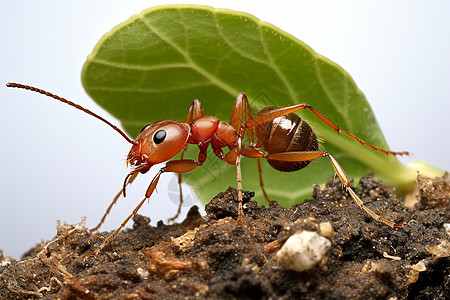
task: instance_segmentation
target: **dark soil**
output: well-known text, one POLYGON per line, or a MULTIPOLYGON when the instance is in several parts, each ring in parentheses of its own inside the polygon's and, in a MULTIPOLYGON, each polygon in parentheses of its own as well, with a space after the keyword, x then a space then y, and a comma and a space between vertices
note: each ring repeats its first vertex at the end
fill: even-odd
POLYGON ((395 299, 446 299, 450 290, 450 177, 448 173, 444 178, 431 180, 419 176, 417 180, 419 191, 417 204, 411 209, 405 208, 392 189, 368 175, 361 179, 362 190, 357 192, 368 207, 390 220, 410 222, 404 228, 394 229, 375 221, 359 208, 342 188, 338 179, 330 180, 324 188, 315 185, 312 201, 286 209, 274 202, 270 203, 269 208, 260 208, 251 198, 253 193, 245 192, 245 215, 242 227, 237 225, 237 192, 232 188, 217 195, 206 207, 206 220, 199 215, 196 207, 192 208, 185 221, 180 224, 166 225, 161 222, 155 227, 149 226, 149 219, 139 215, 134 218, 133 229, 124 231, 95 258, 91 255, 109 233, 91 233, 83 224, 58 226, 58 232, 54 239, 29 251, 21 261, 8 260, 0 254, 0 299, 177 299, 181 298, 192 299, 395 299), (301 272, 284 269, 277 260, 276 253, 291 235, 302 230, 314 231, 331 241, 332 248, 314 268, 301 272))

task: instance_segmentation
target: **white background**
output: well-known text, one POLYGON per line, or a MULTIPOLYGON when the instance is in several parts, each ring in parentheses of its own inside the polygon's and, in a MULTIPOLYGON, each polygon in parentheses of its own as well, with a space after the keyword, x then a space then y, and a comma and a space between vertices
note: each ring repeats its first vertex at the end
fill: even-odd
MULTIPOLYGON (((2 44, 1 48, 0 99, 0 247, 6 255, 18 257, 32 246, 53 236, 57 219, 76 224, 86 215, 88 227, 93 227, 99 220, 113 196, 120 188, 127 171, 124 164, 129 144, 115 132, 97 120, 63 104, 33 93, 4 88, 6 81, 17 81, 41 87, 74 101, 118 124, 113 118, 95 104, 85 93, 80 82, 81 68, 86 58, 102 35, 121 22, 149 7, 170 2, 164 1, 122 1, 102 0, 42 1, 5 1, 0 12, 2 44)), ((396 151, 407 150, 413 153, 415 159, 425 160, 443 169, 450 169, 449 146, 450 84, 450 1, 295 1, 242 1, 177 1, 181 3, 205 4, 246 12, 271 23, 305 42, 316 51, 342 66, 354 79, 369 101, 391 148, 396 151)), ((171 176, 158 186, 158 193, 139 212, 149 217, 154 225, 159 219, 166 220, 176 212, 176 185, 170 185, 174 192, 168 197, 167 182, 175 183, 171 176)), ((142 197, 152 176, 147 174, 131 187, 127 198, 120 201, 111 214, 102 230, 116 228, 142 197)), ((193 201, 188 193, 189 205, 193 201)))

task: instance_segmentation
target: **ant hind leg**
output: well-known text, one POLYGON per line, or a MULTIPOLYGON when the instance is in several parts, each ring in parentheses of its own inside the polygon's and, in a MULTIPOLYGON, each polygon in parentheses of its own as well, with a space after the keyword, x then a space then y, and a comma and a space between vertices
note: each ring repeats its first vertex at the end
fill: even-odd
POLYGON ((368 213, 371 217, 377 221, 387 225, 393 228, 402 228, 405 223, 403 222, 397 223, 387 220, 376 213, 364 205, 362 201, 351 188, 349 179, 345 172, 336 160, 336 159, 326 152, 316 151, 295 151, 291 152, 287 152, 271 154, 267 155, 266 159, 285 161, 304 161, 313 160, 320 157, 328 157, 331 162, 336 174, 339 176, 340 180, 357 205, 362 209, 368 213))

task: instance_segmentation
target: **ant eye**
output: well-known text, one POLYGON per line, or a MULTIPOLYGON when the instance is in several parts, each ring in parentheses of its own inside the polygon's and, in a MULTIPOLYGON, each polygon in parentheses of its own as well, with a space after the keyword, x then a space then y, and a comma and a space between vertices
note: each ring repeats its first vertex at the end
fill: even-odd
POLYGON ((155 144, 159 144, 164 141, 164 140, 166 136, 166 131, 161 129, 162 130, 158 130, 155 134, 154 133, 153 140, 155 144))
POLYGON ((148 128, 151 124, 149 124, 145 125, 141 130, 140 133, 141 133, 148 128))

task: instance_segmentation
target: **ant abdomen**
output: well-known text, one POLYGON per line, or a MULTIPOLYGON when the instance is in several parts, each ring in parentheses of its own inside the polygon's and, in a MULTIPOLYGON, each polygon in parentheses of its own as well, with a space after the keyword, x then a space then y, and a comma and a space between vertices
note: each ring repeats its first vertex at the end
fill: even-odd
MULTIPOLYGON (((294 112, 286 115, 279 117, 256 126, 255 133, 259 140, 263 145, 264 150, 269 154, 279 153, 291 151, 318 151, 318 144, 316 136, 311 127, 296 114, 294 112)), ((287 161, 273 160, 267 159, 268 163, 274 168, 280 171, 289 172, 300 170, 308 165, 312 161, 287 161)), ((267 107, 260 111, 259 113, 276 109, 276 107, 267 107)))

